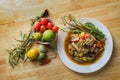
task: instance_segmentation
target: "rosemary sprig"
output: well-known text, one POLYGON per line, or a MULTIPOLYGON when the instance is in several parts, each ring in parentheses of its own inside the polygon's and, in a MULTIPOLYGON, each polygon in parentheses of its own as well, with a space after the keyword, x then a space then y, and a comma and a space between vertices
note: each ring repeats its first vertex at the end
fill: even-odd
MULTIPOLYGON (((12 49, 11 50, 7 50, 9 54, 9 62, 10 64, 14 68, 14 66, 16 66, 18 63, 20 59, 24 60, 26 51, 27 52, 30 48, 33 45, 34 39, 30 38, 30 36, 33 36, 31 35, 31 32, 29 32, 29 34, 25 38, 24 40, 19 40, 19 41, 17 40, 19 44, 15 45, 15 48, 12 49), (20 41, 20 42, 19 42, 20 41)), ((23 36, 23 35, 22 36, 23 36)))
MULTIPOLYGON (((25 59, 25 53, 31 48, 34 43, 34 39, 32 37, 32 27, 31 28, 28 34, 24 34, 26 33, 22 34, 24 33, 20 32, 21 39, 20 40, 14 39, 19 43, 15 45, 12 45, 15 47, 13 49, 9 50, 6 51, 9 53, 9 62, 13 69, 16 65, 17 65, 20 59, 23 60, 25 59)), ((32 26, 34 25, 35 21, 36 21, 41 18, 43 17, 47 17, 49 14, 48 10, 47 9, 43 12, 45 13, 42 13, 39 17, 38 15, 35 19, 31 19, 32 22, 31 25, 32 26)))

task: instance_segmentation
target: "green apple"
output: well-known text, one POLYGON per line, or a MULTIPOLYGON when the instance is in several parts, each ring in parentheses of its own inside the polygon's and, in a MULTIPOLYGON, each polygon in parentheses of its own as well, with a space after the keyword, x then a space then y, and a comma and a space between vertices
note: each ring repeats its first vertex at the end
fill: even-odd
POLYGON ((46 41, 52 41, 55 37, 55 35, 53 31, 51 30, 46 30, 43 34, 43 39, 46 41))
POLYGON ((43 35, 39 32, 37 32, 33 34, 33 38, 36 40, 39 40, 42 36, 43 35))

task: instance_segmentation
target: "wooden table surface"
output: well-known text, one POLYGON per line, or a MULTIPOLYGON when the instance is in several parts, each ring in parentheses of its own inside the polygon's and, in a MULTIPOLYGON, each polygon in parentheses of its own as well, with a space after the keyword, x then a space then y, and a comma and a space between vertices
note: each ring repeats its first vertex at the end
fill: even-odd
MULTIPOLYGON (((120 30, 120 0, 0 0, 0 80, 120 80, 120 30), (69 14, 73 14, 76 18, 81 17, 94 18, 100 21, 107 26, 112 35, 113 40, 114 44, 114 47, 111 59, 105 67, 99 71, 94 73, 88 74, 82 74, 74 72, 67 68, 62 62, 58 56, 54 59, 48 64, 43 66, 39 66, 39 63, 34 63, 29 61, 29 60, 24 64, 20 63, 15 69, 12 69, 8 61, 8 54, 5 49, 10 49, 14 46, 11 45, 16 43, 14 39, 20 37, 18 32, 28 32, 30 27, 30 19, 35 17, 45 10, 45 9, 49 9, 50 13, 50 17, 58 26, 62 27, 61 22, 60 24, 61 18, 60 20, 61 16, 69 14)), ((57 49, 55 48, 56 49, 54 53, 57 53, 57 49)), ((54 47, 56 47, 56 43, 54 43, 54 47)))

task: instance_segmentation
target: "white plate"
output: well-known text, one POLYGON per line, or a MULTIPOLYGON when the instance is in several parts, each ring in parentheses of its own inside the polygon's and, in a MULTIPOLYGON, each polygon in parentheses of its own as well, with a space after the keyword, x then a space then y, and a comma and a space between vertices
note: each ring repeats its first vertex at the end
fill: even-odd
POLYGON ((106 25, 104 25, 100 22, 94 19, 88 18, 82 18, 77 20, 80 20, 82 23, 91 22, 102 31, 105 35, 107 39, 105 43, 106 43, 105 50, 102 56, 96 63, 89 65, 84 65, 86 66, 82 65, 79 65, 70 60, 66 54, 64 50, 64 40, 66 36, 67 33, 62 31, 59 32, 58 37, 57 48, 59 56, 63 63, 70 69, 76 72, 81 73, 89 73, 94 72, 100 69, 104 66, 105 66, 105 65, 109 60, 112 54, 113 47, 113 43, 111 35, 109 31, 105 26, 106 25))

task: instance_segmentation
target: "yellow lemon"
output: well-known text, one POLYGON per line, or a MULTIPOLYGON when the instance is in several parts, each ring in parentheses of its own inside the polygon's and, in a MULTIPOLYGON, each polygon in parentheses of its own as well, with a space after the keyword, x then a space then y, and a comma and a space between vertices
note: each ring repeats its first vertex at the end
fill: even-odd
POLYGON ((36 48, 31 48, 26 54, 27 57, 32 60, 33 60, 34 58, 35 60, 38 55, 39 54, 39 50, 36 48))

